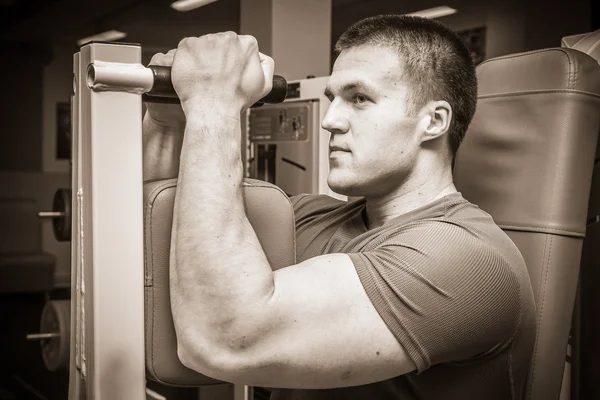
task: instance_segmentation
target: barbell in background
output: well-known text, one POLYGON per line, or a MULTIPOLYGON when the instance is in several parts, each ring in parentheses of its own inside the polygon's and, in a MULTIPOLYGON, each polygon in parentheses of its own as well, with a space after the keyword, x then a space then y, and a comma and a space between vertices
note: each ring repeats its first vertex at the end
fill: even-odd
POLYGON ((60 188, 54 193, 52 211, 42 211, 38 213, 38 217, 42 219, 52 219, 53 232, 57 241, 67 241, 71 240, 71 222, 72 218, 71 207, 71 190, 67 188, 60 188))
POLYGON ((51 371, 55 371, 61 369, 68 369, 69 364, 70 346, 70 327, 71 311, 70 300, 50 300, 45 305, 43 309, 40 324, 41 333, 29 334, 25 337, 29 340, 39 340, 42 352, 43 361, 47 369, 51 371))

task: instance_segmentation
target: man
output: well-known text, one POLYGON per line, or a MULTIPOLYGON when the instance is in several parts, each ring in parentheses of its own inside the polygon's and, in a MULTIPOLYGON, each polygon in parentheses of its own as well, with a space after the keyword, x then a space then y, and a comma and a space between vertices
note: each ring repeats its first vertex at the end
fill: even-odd
POLYGON ((469 53, 456 34, 438 22, 390 14, 360 21, 343 34, 336 46, 338 55, 326 91, 331 103, 321 126, 330 132, 330 173, 327 181, 335 192, 363 199, 345 203, 326 196, 304 195, 292 197, 296 216, 298 264, 272 271, 244 212, 241 187, 243 171, 241 160, 240 113, 270 91, 274 61, 259 53, 255 38, 228 33, 183 39, 176 51, 156 56, 151 63, 172 65, 172 78, 185 118, 185 135, 179 133, 183 125, 172 123, 179 111, 150 106, 144 122, 145 178, 178 176, 171 255, 171 299, 180 360, 190 368, 219 379, 242 384, 275 388, 271 399, 521 399, 535 336, 534 300, 525 264, 518 250, 488 214, 464 199, 452 184, 452 165, 456 151, 472 118, 476 103, 476 79, 469 53))

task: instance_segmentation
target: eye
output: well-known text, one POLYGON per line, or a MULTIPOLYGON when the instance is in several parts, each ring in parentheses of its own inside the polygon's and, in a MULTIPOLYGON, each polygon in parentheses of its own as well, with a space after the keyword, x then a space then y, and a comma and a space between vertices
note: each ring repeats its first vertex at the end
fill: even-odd
POLYGON ((367 102, 368 101, 367 97, 361 94, 355 94, 353 97, 353 102, 358 105, 361 105, 367 102))

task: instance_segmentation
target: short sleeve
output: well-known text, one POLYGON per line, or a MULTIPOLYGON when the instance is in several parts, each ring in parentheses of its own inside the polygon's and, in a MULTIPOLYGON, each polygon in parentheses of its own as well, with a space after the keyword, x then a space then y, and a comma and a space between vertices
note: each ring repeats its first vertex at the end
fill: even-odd
POLYGON ((311 195, 307 194, 299 194, 297 195, 289 196, 290 201, 295 211, 296 211, 297 207, 306 202, 307 198, 310 198, 311 195))
POLYGON ((300 194, 289 197, 292 204, 297 228, 302 228, 318 217, 330 210, 336 207, 342 202, 329 196, 325 195, 300 194))
POLYGON ((504 257, 475 234, 457 224, 444 220, 426 220, 412 223, 385 237, 375 248, 364 252, 347 254, 352 260, 365 290, 379 314, 416 365, 418 374, 434 365, 442 363, 465 361, 508 345, 517 329, 521 311, 520 290, 518 278, 504 257))

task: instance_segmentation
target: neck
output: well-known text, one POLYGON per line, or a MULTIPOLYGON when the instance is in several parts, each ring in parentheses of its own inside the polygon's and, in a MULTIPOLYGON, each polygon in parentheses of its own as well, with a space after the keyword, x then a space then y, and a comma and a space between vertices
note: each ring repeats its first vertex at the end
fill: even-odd
POLYGON ((446 174, 421 174, 424 178, 419 181, 407 181, 393 191, 378 197, 366 198, 366 213, 367 221, 365 221, 368 229, 373 229, 383 225, 388 221, 400 215, 404 214, 441 198, 449 194, 457 192, 452 179, 452 174, 450 168, 446 174), (431 179, 432 175, 439 179, 431 179))

